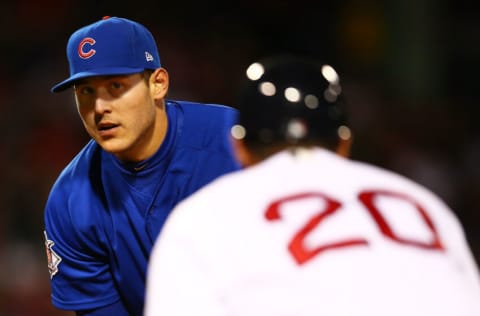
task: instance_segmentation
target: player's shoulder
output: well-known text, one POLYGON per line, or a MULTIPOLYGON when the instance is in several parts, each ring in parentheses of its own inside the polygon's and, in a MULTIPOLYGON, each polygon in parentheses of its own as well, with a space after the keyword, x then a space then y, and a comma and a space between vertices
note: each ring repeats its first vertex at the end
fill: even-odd
MULTIPOLYGON (((322 173, 322 181, 329 181, 329 188, 335 188, 339 191, 344 192, 355 192, 360 188, 363 190, 386 190, 404 193, 422 200, 430 201, 433 203, 440 201, 440 197, 434 193, 431 189, 420 183, 400 173, 377 164, 367 161, 358 160, 354 157, 350 158, 346 158, 328 150, 321 148, 317 148, 310 152, 311 159, 302 159, 310 162, 306 164, 305 162, 302 175, 316 170, 322 173)), ((289 155, 278 155, 277 161, 281 162, 288 159, 289 155)), ((277 165, 276 170, 282 167, 277 165)))
POLYGON ((175 116, 168 117, 175 117, 177 124, 177 130, 181 136, 178 139, 178 144, 193 148, 208 148, 212 152, 227 152, 230 156, 230 141, 229 137, 231 128, 238 121, 238 111, 231 107, 219 104, 212 104, 184 101, 168 101, 167 105, 176 111, 175 116))
POLYGON ((432 189, 421 183, 407 176, 395 171, 382 166, 363 161, 351 160, 351 164, 354 170, 355 168, 354 174, 356 174, 356 178, 364 182, 362 186, 367 187, 392 188, 407 193, 413 197, 417 197, 425 201, 427 200, 433 203, 437 203, 447 208, 445 201, 436 193, 432 189))
POLYGON ((181 107, 186 108, 189 110, 212 111, 216 112, 220 111, 237 111, 236 109, 230 106, 224 104, 214 103, 208 103, 191 101, 179 100, 168 100, 168 102, 176 103, 181 106, 181 107))
POLYGON ((64 203, 68 200, 71 200, 73 196, 79 196, 80 200, 82 195, 90 195, 93 189, 92 184, 95 180, 96 174, 92 169, 100 166, 101 154, 101 148, 95 141, 91 140, 79 152, 67 165, 61 172, 55 181, 50 191, 47 202, 47 206, 55 202, 60 203, 64 203))
POLYGON ((222 122, 226 120, 231 123, 232 119, 236 119, 238 114, 237 109, 227 105, 212 103, 202 103, 198 102, 188 101, 168 100, 168 104, 175 105, 181 109, 185 116, 187 120, 190 119, 197 121, 202 121, 207 120, 211 122, 215 121, 222 122))
POLYGON ((100 173, 91 169, 100 166, 101 152, 100 146, 95 141, 89 141, 84 147, 63 170, 55 181, 49 194, 46 202, 45 211, 45 216, 46 222, 50 225, 59 227, 63 225, 67 231, 70 224, 81 230, 86 227, 90 227, 96 220, 98 216, 98 211, 97 207, 101 207, 102 203, 102 195, 97 184, 100 183, 100 173))

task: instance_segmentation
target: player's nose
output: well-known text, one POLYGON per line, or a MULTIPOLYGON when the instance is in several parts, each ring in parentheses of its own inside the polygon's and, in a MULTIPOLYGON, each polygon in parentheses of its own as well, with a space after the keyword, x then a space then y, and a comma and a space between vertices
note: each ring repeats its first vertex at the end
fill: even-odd
POLYGON ((95 112, 99 113, 110 112, 112 108, 112 104, 113 100, 111 96, 108 93, 108 92, 103 89, 98 89, 96 94, 95 103, 95 112))

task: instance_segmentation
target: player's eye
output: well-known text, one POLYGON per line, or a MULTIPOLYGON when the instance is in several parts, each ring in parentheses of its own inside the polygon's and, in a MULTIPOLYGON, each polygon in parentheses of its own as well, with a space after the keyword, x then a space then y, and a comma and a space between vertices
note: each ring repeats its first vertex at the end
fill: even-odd
POLYGON ((117 90, 123 88, 123 84, 122 84, 119 82, 114 81, 116 82, 111 82, 110 85, 111 88, 115 90, 117 90))
POLYGON ((91 95, 95 93, 95 91, 92 87, 88 86, 79 86, 74 89, 78 92, 77 93, 84 95, 91 95))

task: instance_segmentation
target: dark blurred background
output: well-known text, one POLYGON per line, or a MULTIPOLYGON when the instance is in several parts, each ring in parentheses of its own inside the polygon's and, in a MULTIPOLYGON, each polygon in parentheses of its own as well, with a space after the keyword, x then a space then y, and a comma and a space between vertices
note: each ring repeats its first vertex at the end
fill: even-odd
POLYGON ((269 0, 217 1, 110 1, 21 0, 0 2, 0 72, 1 172, 0 187, 0 316, 71 315, 51 308, 49 282, 43 236, 43 208, 49 189, 60 171, 88 140, 76 111, 72 93, 50 94, 50 87, 67 76, 68 67, 65 55, 66 42, 73 31, 106 15, 125 17, 136 20, 148 27, 157 39, 163 66, 169 70, 171 79, 170 98, 231 104, 236 91, 236 84, 248 64, 268 54, 296 53, 325 60, 336 66, 342 78, 355 137, 353 158, 367 161, 396 171, 425 185, 442 197, 455 211, 463 225, 477 260, 480 260, 480 143, 478 74, 480 70, 480 15, 471 2, 460 0, 353 0, 347 1, 269 0))

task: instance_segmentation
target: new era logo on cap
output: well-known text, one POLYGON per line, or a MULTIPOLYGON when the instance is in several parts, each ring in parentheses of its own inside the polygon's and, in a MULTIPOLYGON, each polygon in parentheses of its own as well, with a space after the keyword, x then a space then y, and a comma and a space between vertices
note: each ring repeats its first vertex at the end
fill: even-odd
POLYGON ((153 61, 154 59, 154 57, 150 53, 146 51, 145 54, 146 61, 153 61))
POLYGON ((138 23, 124 18, 112 17, 106 17, 106 18, 80 29, 73 33, 68 42, 67 47, 67 54, 70 70, 70 77, 54 86, 51 92, 57 92, 62 91, 74 84, 74 82, 85 77, 107 75, 130 74, 144 71, 146 69, 155 69, 161 67, 159 55, 155 41, 151 33, 142 25, 138 23))

